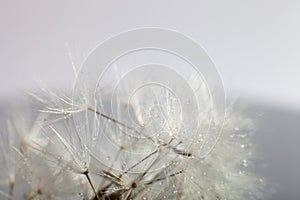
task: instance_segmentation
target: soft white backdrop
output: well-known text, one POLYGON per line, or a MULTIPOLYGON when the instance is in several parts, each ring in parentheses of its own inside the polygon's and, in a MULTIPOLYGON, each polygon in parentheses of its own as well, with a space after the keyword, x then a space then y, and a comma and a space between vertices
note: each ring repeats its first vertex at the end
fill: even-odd
POLYGON ((37 86, 35 79, 41 79, 48 85, 58 87, 71 87, 70 82, 74 79, 70 59, 68 54, 71 53, 75 65, 79 67, 82 60, 95 46, 108 37, 122 31, 138 27, 153 26, 173 29, 181 32, 193 38, 204 47, 217 65, 229 93, 236 96, 242 96, 260 102, 288 107, 295 109, 300 109, 300 77, 300 1, 284 0, 260 0, 242 1, 238 0, 218 1, 163 1, 159 0, 147 1, 136 0, 126 1, 85 1, 84 5, 81 1, 17 1, 1 0, 0 6, 0 99, 2 100, 25 89, 37 86))

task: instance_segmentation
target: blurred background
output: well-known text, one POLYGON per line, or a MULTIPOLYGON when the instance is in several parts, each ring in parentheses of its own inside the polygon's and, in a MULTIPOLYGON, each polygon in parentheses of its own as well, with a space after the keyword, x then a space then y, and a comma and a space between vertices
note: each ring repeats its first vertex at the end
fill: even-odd
POLYGON ((86 1, 84 5, 79 1, 32 1, 0 0, 0 107, 1 114, 7 111, 7 104, 18 100, 25 90, 30 90, 38 87, 36 80, 41 80, 51 88, 59 88, 63 90, 70 90, 75 79, 72 64, 77 69, 89 53, 101 42, 111 36, 123 31, 139 27, 159 27, 173 29, 189 36, 205 48, 222 76, 229 100, 233 102, 237 100, 243 105, 244 110, 258 122, 258 133, 255 139, 257 143, 259 156, 263 161, 257 167, 257 172, 266 177, 272 182, 275 193, 270 199, 283 199, 296 200, 300 199, 300 154, 300 55, 300 1, 285 0, 259 0, 245 1, 231 0, 223 1, 219 0, 203 1, 161 1, 157 0, 147 1, 136 0, 126 1, 86 1))

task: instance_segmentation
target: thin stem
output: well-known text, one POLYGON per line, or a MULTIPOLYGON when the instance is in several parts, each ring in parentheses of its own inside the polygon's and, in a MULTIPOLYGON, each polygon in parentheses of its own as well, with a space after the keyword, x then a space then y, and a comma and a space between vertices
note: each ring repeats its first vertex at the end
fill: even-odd
MULTIPOLYGON (((111 165, 110 168, 105 172, 111 172, 113 168, 114 164, 114 162, 115 164, 118 158, 121 153, 121 147, 118 151, 117 155, 115 156, 114 160, 111 165)), ((100 185, 104 185, 105 179, 103 179, 100 185)))
POLYGON ((154 179, 144 184, 146 185, 150 185, 156 182, 164 180, 168 178, 173 177, 179 174, 183 173, 183 170, 181 170, 177 172, 166 176, 161 178, 154 179))
MULTIPOLYGON (((122 126, 134 132, 139 135, 142 135, 142 133, 134 128, 127 125, 126 124, 119 121, 111 117, 100 112, 89 106, 87 108, 88 110, 93 112, 100 116, 112 121, 113 122, 122 126)), ((155 141, 150 137, 143 134, 143 136, 152 141, 153 142, 155 141)), ((121 132, 126 133, 125 131, 121 130, 121 132)))
POLYGON ((9 200, 13 198, 10 198, 14 196, 13 195, 15 183, 13 180, 11 183, 10 181, 9 193, 10 197, 8 198, 9 200))
POLYGON ((85 175, 89 182, 89 183, 91 186, 95 194, 95 196, 97 200, 101 200, 100 197, 99 197, 97 192, 90 178, 88 170, 87 172, 86 170, 83 174, 85 175))
POLYGON ((135 128, 130 127, 123 123, 113 118, 98 111, 90 107, 86 108, 91 111, 96 113, 98 115, 112 121, 113 122, 118 124, 137 133, 138 133, 140 132, 134 129, 135 128))
MULTIPOLYGON (((100 112, 89 106, 88 105, 87 110, 88 110, 93 112, 100 116, 112 121, 113 122, 122 126, 125 127, 125 128, 130 130, 139 135, 142 135, 147 139, 154 143, 156 142, 150 137, 144 134, 143 134, 142 130, 139 131, 134 128, 127 125, 126 124, 119 121, 111 117, 100 112)), ((120 129, 121 132, 126 134, 126 132, 125 131, 120 129)))
POLYGON ((135 164, 129 168, 124 172, 123 171, 122 175, 127 173, 134 168, 140 164, 144 161, 152 156, 159 151, 157 150, 154 151, 146 156, 135 164))

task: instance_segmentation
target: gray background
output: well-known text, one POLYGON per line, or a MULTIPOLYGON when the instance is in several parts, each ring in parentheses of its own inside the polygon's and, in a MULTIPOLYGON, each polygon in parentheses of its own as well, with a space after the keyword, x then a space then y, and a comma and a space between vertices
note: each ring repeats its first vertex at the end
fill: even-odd
POLYGON ((257 138, 258 149, 266 164, 257 167, 258 172, 272 180, 277 191, 271 199, 300 199, 300 177, 298 169, 300 169, 299 143, 300 121, 300 55, 300 1, 284 0, 272 0, 182 1, 166 1, 160 0, 144 1, 140 0, 122 1, 111 0, 107 1, 79 1, 18 1, 0 0, 0 101, 3 105, 21 95, 23 91, 37 87, 36 79, 40 79, 52 88, 71 89, 74 76, 70 54, 74 65, 78 69, 82 61, 95 46, 105 39, 124 30, 140 27, 160 27, 174 29, 191 37, 203 46, 215 63, 223 79, 227 92, 232 100, 240 99, 246 104, 248 114, 255 117, 259 116, 259 128, 257 138))

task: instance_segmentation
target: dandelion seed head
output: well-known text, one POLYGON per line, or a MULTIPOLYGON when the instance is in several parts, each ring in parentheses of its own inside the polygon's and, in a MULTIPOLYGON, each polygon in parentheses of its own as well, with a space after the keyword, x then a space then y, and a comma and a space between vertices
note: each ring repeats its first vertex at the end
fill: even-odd
MULTIPOLYGON (((22 138, 19 145, 10 144, 0 151, 15 154, 11 159, 1 155, 1 160, 9 166, 16 162, 22 168, 22 178, 27 184, 22 194, 28 199, 203 199, 260 199, 264 181, 252 173, 253 146, 251 139, 254 128, 254 124, 234 108, 225 108, 225 94, 221 79, 211 60, 201 47, 185 36, 169 30, 153 29, 149 28, 126 32, 105 42, 93 51, 83 65, 77 76, 72 98, 57 94, 47 89, 42 88, 50 97, 43 98, 32 95, 45 105, 36 121, 22 138), (110 49, 116 49, 112 54, 110 49)), ((15 169, 8 168, 7 174, 12 174, 10 180, 16 180, 15 169)), ((5 191, 2 196, 13 196, 5 191)), ((1 175, 1 181, 10 179, 1 175)))

